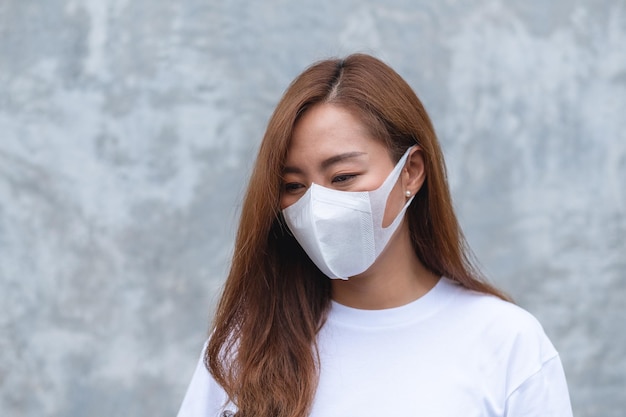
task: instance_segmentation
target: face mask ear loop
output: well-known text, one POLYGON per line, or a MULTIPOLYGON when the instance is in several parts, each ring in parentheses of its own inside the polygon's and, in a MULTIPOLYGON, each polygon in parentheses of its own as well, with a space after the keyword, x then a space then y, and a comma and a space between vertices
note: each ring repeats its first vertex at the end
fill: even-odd
POLYGON ((400 175, 400 173, 406 164, 410 150, 416 145, 413 145, 407 149, 394 168, 379 188, 372 192, 378 192, 379 190, 383 190, 388 187, 390 191, 393 186, 389 187, 390 182, 395 185, 400 175))
POLYGON ((410 151, 415 145, 413 145, 407 149, 387 178, 379 188, 370 192, 371 201, 376 202, 378 207, 372 207, 373 220, 382 230, 386 230, 396 223, 397 217, 401 217, 412 200, 414 196, 409 199, 398 215, 391 224, 386 227, 383 227, 383 220, 390 193, 400 177, 400 175, 406 164, 410 151))

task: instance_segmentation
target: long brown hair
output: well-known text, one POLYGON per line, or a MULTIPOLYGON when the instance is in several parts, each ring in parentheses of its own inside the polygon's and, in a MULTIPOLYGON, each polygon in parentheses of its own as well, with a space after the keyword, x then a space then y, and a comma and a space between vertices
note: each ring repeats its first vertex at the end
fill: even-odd
POLYGON ((470 254, 454 213, 448 187, 443 156, 431 122, 421 102, 406 82, 391 68, 376 58, 362 54, 353 54, 342 60, 336 59, 325 60, 312 65, 293 81, 277 106, 268 124, 244 200, 231 268, 216 312, 212 333, 205 356, 205 363, 212 374, 238 408, 240 417, 303 417, 308 414, 314 397, 318 378, 316 335, 323 323, 331 298, 329 280, 314 265, 286 229, 279 207, 282 170, 294 126, 302 114, 314 104, 329 102, 355 111, 374 136, 383 140, 396 162, 407 148, 416 143, 422 148, 427 179, 407 211, 414 250, 423 264, 434 273, 448 277, 468 288, 507 299, 504 295, 484 281, 471 261, 470 254))

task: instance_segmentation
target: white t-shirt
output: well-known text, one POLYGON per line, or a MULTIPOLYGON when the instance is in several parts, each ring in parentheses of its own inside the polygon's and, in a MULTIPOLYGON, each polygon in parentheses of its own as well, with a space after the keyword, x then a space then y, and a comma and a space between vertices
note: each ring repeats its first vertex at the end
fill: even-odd
MULTIPOLYGON (((558 354, 535 318, 521 308, 492 296, 472 292, 443 277, 434 288, 418 300, 400 307, 381 310, 358 310, 333 302, 328 319, 318 336, 320 359, 320 378, 310 417, 380 417, 385 416, 462 417, 571 417, 572 413, 565 377, 558 354)), ((236 409, 206 369, 201 358, 177 417, 218 417, 231 415, 236 409)))

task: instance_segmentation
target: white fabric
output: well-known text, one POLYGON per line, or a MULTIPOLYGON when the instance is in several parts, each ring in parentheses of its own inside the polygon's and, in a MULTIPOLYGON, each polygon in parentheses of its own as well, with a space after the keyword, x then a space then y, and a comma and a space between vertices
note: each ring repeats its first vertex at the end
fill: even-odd
POLYGON ((346 280, 367 270, 382 252, 401 223, 413 197, 408 200, 390 225, 383 227, 383 220, 388 198, 399 178, 412 147, 409 147, 380 187, 373 191, 351 192, 327 188, 313 183, 302 197, 293 204, 283 210, 285 220, 291 232, 313 262, 329 278, 346 280))
MULTIPOLYGON (((408 305, 386 310, 357 310, 333 302, 329 317, 318 337, 321 365, 320 380, 311 413, 311 417, 363 417, 402 416, 448 417, 571 417, 572 413, 564 374, 558 354, 535 318, 521 308, 493 297, 468 291, 443 277, 429 293, 408 305)), ((177 417, 206 417, 229 416, 222 413, 225 396, 200 362, 177 417)), ((235 411, 229 402, 227 410, 235 411)))

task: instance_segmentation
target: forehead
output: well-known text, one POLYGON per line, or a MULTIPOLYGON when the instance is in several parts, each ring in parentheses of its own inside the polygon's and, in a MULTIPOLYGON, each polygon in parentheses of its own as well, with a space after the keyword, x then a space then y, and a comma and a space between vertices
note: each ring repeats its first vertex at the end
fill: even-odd
POLYGON ((287 165, 331 157, 339 153, 352 152, 378 153, 387 151, 383 141, 373 137, 366 125, 355 113, 334 104, 318 104, 307 110, 296 123, 288 149, 286 160, 287 165))

